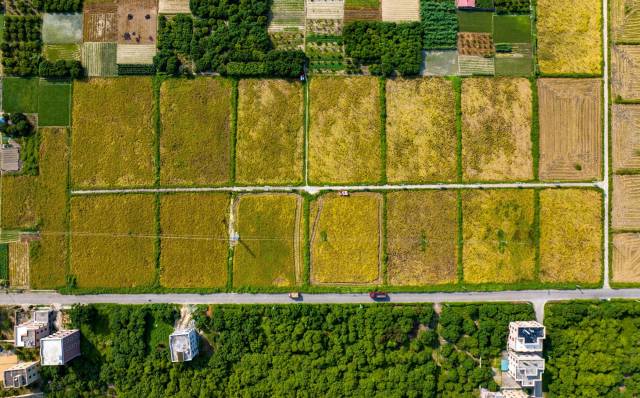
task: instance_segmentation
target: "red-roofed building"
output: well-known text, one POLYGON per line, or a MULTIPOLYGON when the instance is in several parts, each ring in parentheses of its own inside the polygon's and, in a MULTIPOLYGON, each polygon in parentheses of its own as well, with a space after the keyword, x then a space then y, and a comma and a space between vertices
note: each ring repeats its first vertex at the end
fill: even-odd
POLYGON ((456 0, 457 7, 460 8, 475 8, 475 0, 456 0))

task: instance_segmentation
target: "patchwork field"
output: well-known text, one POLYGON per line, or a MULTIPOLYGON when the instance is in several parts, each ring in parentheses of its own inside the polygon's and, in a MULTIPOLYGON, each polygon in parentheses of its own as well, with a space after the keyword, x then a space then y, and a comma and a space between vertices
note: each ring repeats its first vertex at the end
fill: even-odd
POLYGON ((410 79, 408 80, 396 79, 387 81, 386 90, 387 117, 386 121, 387 153, 387 175, 390 182, 409 182, 454 181, 457 175, 456 147, 457 143, 455 105, 455 94, 452 81, 441 78, 410 79))
POLYGON ((345 23, 356 21, 381 20, 381 15, 380 0, 345 0, 344 5, 344 17, 345 23))
POLYGON ((6 77, 2 79, 2 103, 4 112, 11 113, 17 112, 26 113, 36 113, 38 106, 38 93, 39 79, 35 78, 26 79, 28 78, 6 77))
POLYGON ((81 44, 47 44, 43 46, 43 54, 47 59, 51 61, 64 60, 74 60, 81 61, 81 44))
POLYGON ((117 47, 116 43, 101 43, 103 42, 94 43, 85 42, 83 45, 81 55, 81 61, 82 65, 85 69, 87 76, 92 77, 102 77, 117 76, 117 47))
POLYGON ((640 98, 640 46, 626 45, 618 45, 611 48, 611 82, 612 96, 617 99, 627 99, 631 100, 640 98))
POLYGON ((100 3, 98 4, 85 4, 83 8, 83 15, 84 19, 83 30, 83 42, 116 42, 118 39, 118 6, 114 3, 100 3))
POLYGON ((311 284, 372 284, 381 282, 382 230, 382 221, 383 199, 379 193, 353 193, 348 197, 343 197, 333 193, 320 196, 316 201, 312 202, 310 215, 311 269, 311 284))
POLYGON ((640 283, 640 234, 634 233, 628 233, 624 234, 616 234, 613 238, 613 249, 612 254, 613 258, 612 277, 612 281, 618 283, 640 283))
POLYGON ((102 195, 98 196, 71 197, 71 272, 75 277, 78 288, 128 288, 152 285, 156 278, 155 257, 156 232, 155 227, 155 197, 151 195, 102 195))
POLYGON ((301 238, 302 214, 303 208, 302 197, 292 194, 262 194, 258 195, 241 195, 234 205, 234 211, 236 215, 236 230, 240 238, 234 249, 233 274, 233 286, 238 287, 266 287, 275 286, 282 287, 295 285, 301 274, 302 263, 301 238))
POLYGON ((306 16, 307 20, 314 19, 333 19, 342 20, 344 17, 344 0, 332 0, 322 1, 306 0, 306 16))
POLYGON ((640 106, 634 105, 613 105, 611 109, 612 119, 612 127, 611 131, 612 141, 612 155, 614 172, 619 172, 634 169, 640 169, 640 106))
POLYGON ((87 81, 76 81, 74 85, 71 171, 73 183, 77 186, 133 186, 150 185, 154 183, 154 151, 153 94, 151 77, 121 77, 116 79, 91 79, 87 81))
POLYGON ((49 126, 67 126, 70 124, 71 100, 71 85, 68 83, 49 81, 43 79, 40 82, 38 90, 39 94, 38 107, 38 123, 40 127, 49 126))
POLYGON ((458 36, 457 46, 459 55, 464 56, 471 56, 490 57, 495 54, 495 47, 490 33, 460 32, 458 36))
POLYGON ((640 43, 640 1, 636 0, 611 0, 610 5, 611 33, 614 41, 619 42, 632 43, 640 43))
POLYGON ((529 180, 533 178, 532 147, 531 140, 532 94, 529 80, 524 78, 471 78, 463 80, 462 93, 462 139, 463 177, 468 180, 529 180))
POLYGON ((273 0, 271 7, 271 12, 268 29, 269 32, 279 32, 287 30, 298 30, 303 31, 305 26, 305 0, 273 0))
POLYGON ((381 13, 382 21, 389 22, 409 22, 413 21, 420 22, 420 0, 381 0, 381 13))
POLYGON ((540 158, 539 175, 541 180, 594 180, 602 177, 602 81, 598 79, 538 79, 540 142, 540 158))
POLYGON ((192 288, 225 287, 227 282, 228 248, 228 222, 231 197, 227 194, 202 194, 186 193, 162 195, 160 201, 161 254, 160 259, 160 282, 162 286, 173 288, 192 288))
POLYGON ((231 112, 231 81, 223 79, 198 78, 194 79, 170 79, 163 82, 160 92, 160 108, 162 128, 160 139, 160 180, 162 185, 192 185, 223 184, 229 181, 230 175, 231 138, 230 134, 231 112))
POLYGON ((148 45, 128 44, 118 44, 117 49, 116 60, 117 64, 148 65, 153 64, 153 57, 157 54, 156 45, 152 44, 148 45))
POLYGON ((493 76, 495 73, 495 58, 493 57, 474 56, 466 55, 459 55, 458 57, 459 75, 464 76, 493 76))
POLYGON ((602 193, 594 190, 564 189, 547 189, 540 192, 540 280, 546 283, 573 282, 596 283, 601 280, 602 268, 602 237, 603 233, 602 208, 602 193))
POLYGON ((118 44, 124 44, 155 45, 157 32, 157 23, 158 5, 156 0, 119 0, 117 3, 117 28, 118 36, 117 40, 118 44))
POLYGON ((587 0, 580 2, 576 2, 568 0, 537 0, 537 18, 538 62, 540 72, 544 74, 602 74, 602 3, 598 0, 587 0))
POLYGON ((493 190, 487 191, 471 190, 462 192, 463 218, 463 269, 464 281, 468 283, 513 283, 534 280, 535 269, 534 190, 493 190))
POLYGON ((42 19, 42 42, 48 44, 60 44, 81 43, 83 38, 83 14, 57 14, 44 13, 42 19))
POLYGON ((359 183, 379 181, 381 172, 381 145, 380 138, 381 128, 379 86, 378 79, 371 77, 341 78, 336 77, 314 77, 310 83, 310 116, 309 139, 309 179, 315 183, 359 183))
POLYGON ((458 15, 458 20, 459 32, 493 33, 493 13, 491 12, 482 11, 478 12, 474 11, 473 12, 458 10, 457 17, 458 15))
POLYGON ((243 184, 297 184, 303 181, 304 115, 304 103, 303 86, 293 81, 279 80, 249 79, 239 81, 238 118, 236 156, 236 181, 243 184))
POLYGON ((457 191, 400 191, 387 194, 387 268, 389 283, 393 285, 422 285, 448 283, 456 283, 457 276, 457 191))
POLYGON ((629 175, 621 176, 615 175, 613 178, 613 198, 612 227, 618 229, 635 230, 640 229, 640 175, 629 175))

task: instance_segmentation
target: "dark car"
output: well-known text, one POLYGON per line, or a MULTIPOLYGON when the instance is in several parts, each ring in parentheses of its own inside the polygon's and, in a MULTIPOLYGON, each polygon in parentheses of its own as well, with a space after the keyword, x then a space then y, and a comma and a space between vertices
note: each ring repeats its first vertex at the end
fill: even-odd
POLYGON ((388 300, 389 298, 388 294, 384 292, 375 291, 369 293, 369 297, 373 300, 379 301, 388 300))

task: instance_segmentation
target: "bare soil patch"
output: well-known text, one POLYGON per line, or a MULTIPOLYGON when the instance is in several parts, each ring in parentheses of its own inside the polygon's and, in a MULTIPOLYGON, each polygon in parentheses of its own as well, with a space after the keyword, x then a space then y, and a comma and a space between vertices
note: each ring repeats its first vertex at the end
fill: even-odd
POLYGON ((118 29, 117 18, 118 6, 115 4, 87 4, 84 8, 83 39, 84 42, 115 42, 118 38, 118 29))
POLYGON ((158 6, 156 1, 150 0, 120 0, 117 5, 118 19, 118 44, 142 44, 147 45, 156 43, 158 6))

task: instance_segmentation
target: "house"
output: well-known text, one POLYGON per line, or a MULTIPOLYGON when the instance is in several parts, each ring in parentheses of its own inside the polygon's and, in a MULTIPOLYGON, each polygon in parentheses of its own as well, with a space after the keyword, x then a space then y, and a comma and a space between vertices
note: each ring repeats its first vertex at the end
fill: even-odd
POLYGON ((509 326, 508 349, 519 352, 542 352, 544 340, 546 336, 545 327, 541 324, 535 321, 520 321, 516 322, 510 322, 509 326))
POLYGON ((15 326, 14 331, 15 347, 34 348, 39 346, 42 338, 43 338, 50 334, 49 323, 36 322, 32 320, 31 320, 15 326))
POLYGON ((456 4, 457 8, 475 8, 476 1, 474 0, 456 0, 456 4))
POLYGON ((81 355, 80 346, 80 334, 79 330, 62 330, 40 340, 40 348, 41 364, 44 366, 55 366, 66 365, 68 362, 81 355))
POLYGON ((3 383, 5 389, 22 387, 27 386, 38 380, 39 376, 38 371, 38 366, 37 362, 23 362, 15 365, 3 371, 3 383))
POLYGON ((179 362, 190 361, 197 356, 199 351, 198 344, 198 335, 195 329, 192 327, 187 329, 174 331, 169 337, 169 343, 171 355, 171 362, 179 362))
POLYGON ((545 361, 539 354, 521 353, 509 351, 509 375, 515 379, 522 387, 535 387, 537 382, 542 382, 542 377, 545 367, 545 361))
POLYGON ((12 172, 19 171, 21 167, 20 152, 20 145, 13 140, 9 140, 8 143, 2 143, 0 146, 0 171, 12 172))

